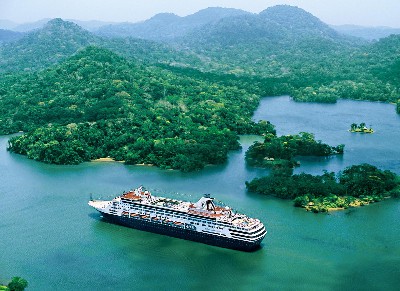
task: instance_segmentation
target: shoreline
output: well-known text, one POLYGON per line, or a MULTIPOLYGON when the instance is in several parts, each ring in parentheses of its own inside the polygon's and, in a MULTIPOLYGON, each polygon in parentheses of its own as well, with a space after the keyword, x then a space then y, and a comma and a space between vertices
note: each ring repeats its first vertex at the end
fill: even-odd
POLYGON ((372 199, 368 199, 368 201, 361 199, 357 198, 357 199, 350 203, 345 207, 328 207, 321 203, 309 202, 307 205, 300 207, 303 208, 308 212, 320 213, 323 212, 331 212, 345 210, 352 208, 356 208, 369 205, 380 202, 384 199, 389 199, 392 197, 390 196, 384 196, 386 197, 382 197, 382 199, 377 201, 372 199))
POLYGON ((114 162, 123 163, 126 161, 117 161, 110 157, 103 157, 101 158, 96 159, 90 161, 92 162, 114 162))
MULTIPOLYGON (((96 159, 90 161, 90 162, 99 163, 115 162, 118 163, 125 163, 125 161, 124 160, 118 161, 110 157, 104 157, 96 159)), ((152 167, 155 165, 153 164, 149 164, 142 163, 138 164, 132 164, 135 166, 143 166, 152 167)))

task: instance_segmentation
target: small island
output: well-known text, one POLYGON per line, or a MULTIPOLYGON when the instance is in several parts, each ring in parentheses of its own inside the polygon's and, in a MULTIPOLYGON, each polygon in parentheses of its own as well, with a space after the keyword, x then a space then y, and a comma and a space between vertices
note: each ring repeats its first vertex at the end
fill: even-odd
POLYGON ((351 128, 349 130, 350 132, 361 133, 372 133, 375 131, 370 127, 368 128, 364 122, 363 122, 359 124, 359 125, 355 123, 351 124, 351 128))
POLYGON ((245 156, 246 162, 249 166, 262 167, 268 168, 285 167, 293 168, 299 166, 299 162, 295 160, 295 156, 327 156, 339 154, 343 154, 344 150, 344 145, 332 146, 315 140, 314 134, 306 132, 300 132, 299 134, 291 135, 285 135, 279 137, 272 133, 268 133, 264 135, 264 142, 255 142, 247 151, 245 156))
POLYGON ((294 206, 303 208, 314 213, 345 209, 352 207, 362 206, 381 201, 386 198, 393 197, 400 197, 400 177, 391 171, 385 170, 381 170, 372 165, 364 164, 350 166, 338 174, 325 172, 321 175, 314 175, 303 173, 294 175, 292 169, 288 168, 274 168, 270 175, 260 178, 256 178, 250 182, 246 182, 247 190, 262 194, 275 196, 284 199, 290 199, 294 201, 294 206))

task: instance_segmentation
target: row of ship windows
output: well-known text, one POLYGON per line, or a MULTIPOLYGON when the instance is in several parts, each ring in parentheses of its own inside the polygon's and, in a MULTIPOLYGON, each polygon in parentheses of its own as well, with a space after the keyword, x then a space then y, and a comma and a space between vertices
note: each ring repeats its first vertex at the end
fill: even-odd
MULTIPOLYGON (((205 226, 222 230, 224 228, 222 227, 216 226, 210 222, 202 220, 203 219, 191 219, 197 221, 195 222, 191 221, 190 224, 199 225, 201 224, 202 226, 207 227, 205 226)), ((139 210, 140 213, 138 214, 143 215, 149 215, 154 212, 147 211, 139 208, 140 207, 131 207, 133 206, 129 207, 133 210, 139 210)), ((178 215, 172 215, 172 218, 182 218, 186 219, 187 217, 188 216, 178 215)), ((169 217, 158 215, 161 219, 165 219, 169 218, 169 217)), ((160 214, 159 211, 156 211, 155 214, 160 214)), ((164 212, 163 210, 161 214, 165 214, 165 210, 164 212)))
MULTIPOLYGON (((221 227, 210 224, 207 225, 207 224, 202 223, 201 225, 205 227, 208 227, 217 229, 221 230, 224 228, 222 227, 221 227)), ((189 223, 195 225, 200 225, 200 223, 192 222, 189 223)))
MULTIPOLYGON (((205 227, 209 227, 218 229, 222 230, 224 228, 222 227, 216 226, 210 223, 203 223, 190 221, 190 224, 196 225, 200 225, 200 224, 205 227)), ((182 216, 168 216, 170 217, 158 215, 156 216, 160 218, 160 219, 177 218, 186 218, 182 216)), ((150 215, 150 213, 146 211, 140 211, 139 215, 150 215)))
MULTIPOLYGON (((136 206, 130 205, 130 209, 135 210, 143 211, 146 212, 142 214, 149 214, 148 210, 147 209, 143 210, 145 208, 149 208, 145 206, 137 207, 139 206, 136 206)), ((214 224, 206 218, 191 218, 191 220, 197 221, 201 223, 214 224)), ((156 209, 155 213, 158 214, 166 214, 168 213, 173 214, 177 212, 168 210, 160 209, 156 209)), ((173 215, 173 217, 182 218, 186 218, 189 216, 185 215, 173 215)), ((154 213, 154 208, 151 208, 151 213, 154 213)))
MULTIPOLYGON (((203 226, 207 226, 203 223, 207 223, 209 226, 214 227, 212 222, 208 222, 206 219, 192 218, 190 219, 196 221, 196 223, 190 222, 193 224, 200 225, 201 222, 203 226)), ((148 208, 146 207, 133 207, 131 204, 130 208, 133 210, 139 210, 141 215, 149 215, 150 213, 154 213, 154 211, 142 210, 144 209, 142 208, 148 208)), ((163 210, 159 210, 157 209, 155 213, 158 214, 165 214, 169 213, 172 214, 175 212, 173 211, 163 210)), ((187 215, 173 215, 171 216, 174 218, 187 218, 187 215)), ((236 231, 241 232, 237 230, 244 230, 247 234, 248 230, 247 229, 240 227, 235 227, 236 231)), ((116 209, 122 209, 118 207, 114 207, 116 209)), ((218 227, 218 229, 223 229, 222 227, 218 227)), ((253 230, 256 227, 252 227, 253 230)), ((154 208, 150 209, 154 210, 154 208)))

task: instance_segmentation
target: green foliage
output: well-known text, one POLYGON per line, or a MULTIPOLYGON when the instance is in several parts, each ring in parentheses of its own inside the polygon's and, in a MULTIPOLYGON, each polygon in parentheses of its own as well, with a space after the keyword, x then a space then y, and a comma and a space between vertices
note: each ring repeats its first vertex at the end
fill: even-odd
MULTIPOLYGON (((269 176, 258 178, 246 183, 246 185, 249 191, 255 192, 268 195, 272 195, 286 199, 294 199, 303 195, 326 196, 332 194, 339 195, 343 190, 342 186, 335 181, 335 174, 326 172, 322 175, 316 176, 309 174, 302 173, 297 175, 293 175, 290 173, 286 173, 282 174, 282 170, 277 173, 274 169, 269 176)), ((300 205, 303 201, 297 200, 295 204, 300 205)))
POLYGON ((42 29, 32 32, 15 42, 6 44, 0 48, 0 71, 29 71, 44 68, 52 64, 60 62, 73 54, 79 49, 87 46, 94 42, 96 37, 87 31, 77 25, 70 22, 66 22, 59 19, 53 19, 42 29))
POLYGON ((380 201, 387 196, 399 197, 400 181, 400 177, 393 173, 387 170, 380 170, 374 166, 367 164, 361 164, 348 167, 336 176, 333 172, 329 173, 325 171, 323 175, 313 175, 302 173, 294 176, 290 170, 278 169, 273 169, 271 174, 268 176, 256 178, 250 182, 246 182, 246 186, 249 191, 255 192, 267 195, 273 195, 285 199, 293 199, 295 207, 302 207, 314 212, 324 212, 332 208, 346 208, 354 206, 361 206, 380 201))
POLYGON ((359 124, 353 123, 351 124, 349 132, 350 130, 350 132, 367 133, 372 133, 375 131, 371 128, 367 128, 365 123, 363 122, 359 124))
POLYGON ((90 123, 70 124, 66 126, 53 125, 39 128, 29 133, 11 138, 9 142, 9 148, 16 153, 27 155, 29 158, 48 163, 61 164, 76 164, 109 155, 117 160, 123 160, 128 164, 152 164, 165 169, 178 169, 184 171, 191 171, 200 169, 209 164, 225 163, 228 151, 239 147, 236 134, 227 129, 221 130, 215 128, 204 128, 200 129, 190 128, 192 132, 173 137, 161 137, 154 139, 159 134, 155 131, 145 131, 149 129, 139 127, 129 119, 119 119, 113 121, 90 123))
POLYGON ((11 282, 7 285, 8 289, 8 290, 13 291, 21 291, 25 290, 25 289, 28 285, 28 281, 20 277, 13 277, 11 282))
POLYGON ((202 69, 236 74, 240 76, 248 76, 285 78, 287 82, 277 83, 278 91, 282 93, 289 93, 296 101, 333 103, 340 98, 391 102, 395 102, 400 94, 399 87, 400 66, 399 53, 399 36, 391 36, 373 44, 368 44, 359 40, 342 37, 333 30, 310 14, 300 9, 288 6, 277 6, 268 9, 258 15, 245 15, 223 19, 214 25, 207 26, 186 36, 183 41, 183 45, 212 60, 207 64, 201 64, 202 69))
MULTIPOLYGON (((260 96, 290 93, 298 101, 334 102, 339 98, 349 98, 397 102, 399 95, 399 37, 392 36, 369 45, 342 37, 309 13, 295 7, 279 6, 256 15, 239 13, 204 26, 176 39, 173 46, 135 39, 106 39, 93 35, 74 24, 57 19, 51 21, 42 29, 27 34, 19 40, 0 47, 0 67, 2 72, 14 72, 0 75, 0 135, 22 131, 27 135, 11 139, 9 149, 32 158, 51 163, 77 163, 99 157, 108 156, 131 163, 151 163, 164 168, 181 169, 185 171, 202 168, 207 163, 225 162, 227 150, 238 149, 237 134, 256 134, 275 135, 275 130, 270 123, 263 121, 256 123, 250 119, 259 102, 260 96), (175 146, 176 155, 170 154, 175 146)), ((324 155, 343 152, 343 145, 333 147, 314 141, 304 141, 305 135, 293 138, 273 138, 267 143, 254 145, 247 158, 250 164, 279 167, 294 166, 293 155, 324 155)))
POLYGON ((256 142, 250 147, 246 153, 246 160, 249 165, 265 167, 277 166, 277 162, 281 166, 285 165, 290 166, 295 166, 296 164, 294 157, 298 155, 307 156, 326 156, 334 154, 343 154, 344 149, 344 145, 340 145, 334 147, 324 144, 320 141, 316 141, 313 134, 304 132, 302 132, 298 135, 289 135, 278 137, 270 133, 265 135, 264 143, 256 142))
MULTIPOLYGON (((331 103, 341 98, 392 102, 396 102, 400 94, 399 87, 400 82, 399 35, 393 35, 370 44, 354 39, 343 37, 312 15, 299 8, 281 5, 269 8, 258 15, 224 10, 218 12, 220 21, 205 20, 202 24, 190 23, 190 19, 171 17, 163 18, 163 27, 167 32, 161 34, 169 39, 169 43, 156 43, 145 39, 119 38, 104 38, 94 35, 74 24, 57 19, 52 20, 42 29, 29 33, 17 41, 0 46, 0 71, 5 72, 35 71, 61 62, 89 45, 94 45, 104 47, 132 60, 155 64, 162 64, 179 69, 195 68, 202 72, 213 72, 220 76, 227 76, 233 81, 232 75, 237 77, 239 87, 259 95, 291 94, 298 101, 326 102, 331 103), (176 37, 175 21, 185 21, 187 29, 185 33, 176 37)), ((144 23, 133 30, 142 37, 151 39, 153 34, 159 35, 160 31, 156 32, 150 31, 144 23)), ((150 26, 156 22, 148 21, 150 26)))
POLYGON ((346 168, 340 175, 339 180, 340 184, 344 186, 349 195, 356 197, 359 197, 363 195, 381 195, 382 193, 386 193, 396 188, 397 184, 396 179, 396 175, 390 171, 387 170, 383 171, 380 170, 374 166, 367 164, 360 165, 356 165, 346 168))
POLYGON ((207 164, 218 164, 226 161, 228 150, 239 149, 238 134, 259 134, 267 132, 275 132, 273 125, 266 121, 252 122, 251 116, 259 101, 258 97, 242 89, 226 84, 220 84, 206 78, 194 78, 186 71, 175 74, 165 68, 153 67, 145 67, 129 62, 107 50, 94 47, 88 47, 70 59, 55 67, 34 74, 14 76, 4 80, 5 85, 0 93, 3 101, 1 109, 4 122, 0 123, 1 133, 9 133, 21 130, 27 133, 10 139, 9 150, 42 162, 61 164, 75 164, 97 158, 108 156, 134 164, 142 163, 187 171, 201 169, 207 164))

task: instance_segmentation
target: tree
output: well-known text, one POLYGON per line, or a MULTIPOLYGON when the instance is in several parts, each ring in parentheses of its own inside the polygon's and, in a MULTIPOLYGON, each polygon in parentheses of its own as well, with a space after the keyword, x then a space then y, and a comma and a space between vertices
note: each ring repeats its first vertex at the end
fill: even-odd
POLYGON ((396 181, 396 175, 388 170, 383 171, 372 165, 368 164, 362 164, 360 165, 354 165, 347 168, 341 173, 339 177, 339 181, 345 188, 347 194, 356 197, 363 195, 382 195, 393 190, 398 185, 396 181))
POLYGON ((8 287, 10 291, 23 291, 28 285, 28 281, 20 277, 13 277, 12 280, 7 286, 8 287))

